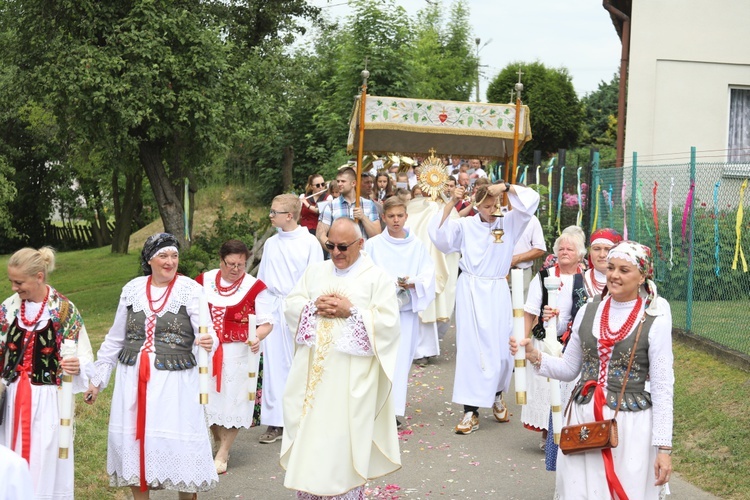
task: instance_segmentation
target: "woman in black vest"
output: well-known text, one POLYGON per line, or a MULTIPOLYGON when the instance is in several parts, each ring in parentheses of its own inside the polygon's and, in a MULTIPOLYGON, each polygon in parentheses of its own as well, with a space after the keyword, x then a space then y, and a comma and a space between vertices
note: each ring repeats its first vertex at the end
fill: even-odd
POLYGON ((200 349, 211 351, 217 344, 213 326, 209 325, 208 334, 199 334, 200 304, 203 288, 192 279, 177 274, 179 259, 179 243, 172 234, 158 233, 148 238, 141 253, 141 266, 144 276, 133 279, 123 288, 114 322, 97 354, 96 369, 88 394, 94 399, 101 388, 106 387, 113 369, 117 366, 109 423, 107 467, 111 486, 129 486, 136 500, 148 498, 150 489, 178 490, 180 498, 197 498, 197 492, 211 490, 218 482, 202 406, 199 402, 199 382, 196 358, 200 349))
MULTIPOLYGON (((672 472, 671 464, 674 378, 671 334, 672 320, 669 304, 657 295, 656 286, 652 280, 653 270, 650 248, 627 240, 614 247, 608 255, 607 285, 601 296, 581 309, 574 322, 571 338, 562 358, 554 358, 537 350, 527 338, 519 343, 526 346, 526 357, 541 375, 565 381, 581 376, 572 394, 569 425, 582 424, 616 417, 619 434, 619 446, 570 455, 558 454, 556 483, 557 493, 560 499, 581 498, 658 499, 672 472)), ((516 342, 511 339, 511 350, 515 351, 516 342)))

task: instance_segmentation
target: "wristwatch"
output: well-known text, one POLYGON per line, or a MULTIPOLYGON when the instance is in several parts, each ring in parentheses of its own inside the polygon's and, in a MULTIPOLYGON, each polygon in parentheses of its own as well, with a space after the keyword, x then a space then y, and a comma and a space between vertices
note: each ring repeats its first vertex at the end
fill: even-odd
POLYGON ((665 448, 658 448, 658 454, 664 454, 671 455, 673 450, 672 449, 672 448, 667 449, 665 448))
POLYGON ((500 184, 504 185, 505 189, 505 192, 508 192, 510 188, 511 184, 506 181, 502 180, 499 180, 494 183, 495 184, 500 184))

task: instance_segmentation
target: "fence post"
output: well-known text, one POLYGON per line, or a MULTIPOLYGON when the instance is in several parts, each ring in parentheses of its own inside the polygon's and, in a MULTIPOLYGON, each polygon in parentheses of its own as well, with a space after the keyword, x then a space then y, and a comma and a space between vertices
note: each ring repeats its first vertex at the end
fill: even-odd
MULTIPOLYGON (((692 333, 693 294, 694 276, 694 264, 693 260, 694 256, 694 212, 695 196, 692 196, 690 210, 690 229, 688 253, 687 299, 686 308, 686 330, 692 333)), ((694 186, 696 175, 696 147, 691 147, 690 160, 690 186, 694 186)))
POLYGON ((635 241, 639 241, 639 237, 637 219, 637 152, 633 151, 631 185, 631 200, 630 228, 629 232, 632 234, 628 239, 635 241))
POLYGON ((600 154, 598 150, 592 152, 592 157, 591 180, 588 189, 589 228, 589 236, 594 229, 593 222, 594 224, 595 210, 598 194, 597 188, 599 184, 599 176, 600 154))

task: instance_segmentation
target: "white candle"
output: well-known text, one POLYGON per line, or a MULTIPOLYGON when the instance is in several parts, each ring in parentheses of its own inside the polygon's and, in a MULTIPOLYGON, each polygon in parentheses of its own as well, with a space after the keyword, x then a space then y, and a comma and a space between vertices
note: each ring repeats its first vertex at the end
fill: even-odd
MULTIPOLYGON (((208 403, 208 390, 209 384, 208 361, 208 353, 203 347, 199 346, 198 349, 199 388, 199 392, 200 404, 204 405, 208 403)), ((200 299, 199 312, 199 338, 208 333, 208 327, 210 320, 210 311, 206 297, 203 294, 200 299)))
POLYGON ((550 402, 552 414, 552 421, 554 436, 554 443, 559 445, 562 425, 562 409, 560 384, 558 380, 553 379, 549 379, 550 385, 550 402))
MULTIPOLYGON (((513 316, 513 335, 518 343, 525 337, 525 330, 523 304, 523 270, 517 269, 512 269, 511 273, 513 316)), ((516 403, 520 405, 525 405, 527 401, 526 362, 525 356, 526 352, 525 346, 519 346, 514 358, 514 362, 515 368, 514 372, 516 403)))
MULTIPOLYGON (((545 341, 544 339, 545 350, 550 354, 556 357, 560 357, 562 350, 562 346, 557 339, 557 315, 552 315, 545 330, 545 341)), ((558 277, 550 276, 544 279, 544 285, 548 293, 548 306, 553 310, 557 309, 559 292, 561 281, 558 277)))
MULTIPOLYGON (((257 389, 257 379, 260 357, 260 352, 254 354, 248 346, 248 364, 247 368, 248 372, 248 401, 255 401, 257 389)), ((257 342, 256 319, 255 315, 251 314, 248 317, 248 340, 253 343, 257 342)))
MULTIPOLYGON (((69 450, 72 434, 72 425, 73 407, 74 403, 72 389, 73 375, 63 371, 61 388, 60 393, 60 424, 58 434, 59 451, 58 456, 61 459, 67 459, 69 455, 69 450)), ((68 359, 77 355, 77 345, 75 341, 71 339, 65 339, 61 345, 60 354, 63 359, 68 359)))

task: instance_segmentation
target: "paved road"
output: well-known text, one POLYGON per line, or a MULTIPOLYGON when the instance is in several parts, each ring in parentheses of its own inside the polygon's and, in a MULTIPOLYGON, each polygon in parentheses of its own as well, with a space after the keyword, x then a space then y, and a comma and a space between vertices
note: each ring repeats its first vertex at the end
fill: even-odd
MULTIPOLYGON (((538 449, 539 434, 523 429, 519 421, 520 408, 510 401, 513 414, 510 422, 501 424, 495 421, 489 409, 480 409, 480 429, 467 436, 453 434, 453 428, 461 416, 461 407, 450 403, 455 365, 455 330, 451 327, 442 343, 443 354, 434 363, 422 368, 413 366, 407 410, 408 428, 401 432, 402 469, 391 475, 372 481, 367 487, 370 491, 369 498, 380 499, 482 499, 486 498, 535 500, 553 498, 555 473, 545 471, 544 454, 538 449)), ((220 476, 220 484, 214 491, 200 495, 201 499, 289 499, 295 496, 283 487, 284 472, 278 464, 279 442, 268 445, 259 444, 257 440, 263 429, 254 428, 241 432, 234 445, 227 474, 220 476)), ((672 476, 670 500, 699 500, 717 498, 687 483, 676 474, 672 476)), ((158 492, 152 498, 174 498, 174 493, 158 492)))

